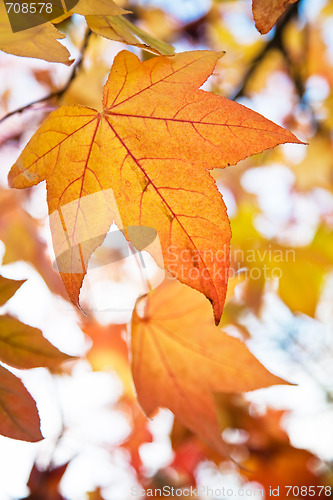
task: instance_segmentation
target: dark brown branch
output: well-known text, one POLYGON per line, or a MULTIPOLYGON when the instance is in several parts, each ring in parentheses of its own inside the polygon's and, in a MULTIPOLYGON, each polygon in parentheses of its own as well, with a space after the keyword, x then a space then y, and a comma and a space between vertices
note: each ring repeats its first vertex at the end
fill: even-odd
POLYGON ((21 113, 39 103, 55 98, 60 99, 70 86, 72 82, 76 76, 83 62, 85 53, 87 48, 92 31, 89 29, 87 29, 78 59, 76 61, 73 66, 72 71, 68 80, 62 88, 57 90, 46 96, 21 107, 10 112, 1 119, 0 120, 0 124, 13 115, 21 113))
POLYGON ((235 95, 231 99, 236 99, 244 95, 247 85, 261 62, 271 50, 276 49, 280 50, 289 64, 289 57, 286 53, 283 44, 283 33, 285 28, 292 19, 298 15, 298 10, 299 4, 296 2, 290 6, 290 7, 280 19, 277 23, 274 35, 263 47, 259 53, 254 59, 250 67, 243 78, 242 85, 235 95))

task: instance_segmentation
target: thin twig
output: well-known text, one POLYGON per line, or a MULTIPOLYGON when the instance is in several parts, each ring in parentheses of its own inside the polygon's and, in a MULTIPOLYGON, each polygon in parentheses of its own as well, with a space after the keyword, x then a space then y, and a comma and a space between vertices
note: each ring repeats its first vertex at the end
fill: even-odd
POLYGON ((298 15, 298 3, 296 2, 286 11, 284 15, 276 25, 274 36, 264 45, 262 49, 252 62, 251 66, 246 73, 242 81, 242 85, 236 93, 232 98, 233 100, 243 96, 246 90, 247 85, 261 62, 272 49, 279 49, 286 59, 287 59, 285 50, 283 44, 283 33, 286 26, 290 21, 292 19, 298 15))
POLYGON ((73 66, 72 71, 68 80, 65 85, 61 88, 42 98, 36 100, 28 104, 14 110, 10 112, 1 119, 0 120, 0 124, 6 120, 13 115, 21 113, 39 103, 55 98, 60 99, 66 91, 67 91, 78 72, 83 63, 84 57, 92 31, 88 28, 86 32, 79 56, 74 65, 73 66))

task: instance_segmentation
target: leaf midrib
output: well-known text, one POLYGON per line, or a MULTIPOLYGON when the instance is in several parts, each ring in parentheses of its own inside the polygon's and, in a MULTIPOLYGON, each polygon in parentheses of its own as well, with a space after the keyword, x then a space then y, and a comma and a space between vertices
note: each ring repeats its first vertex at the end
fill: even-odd
MULTIPOLYGON (((112 125, 105 116, 105 119, 110 128, 122 145, 126 150, 129 155, 145 176, 163 202, 167 207, 170 211, 175 220, 177 221, 184 232, 193 246, 193 248, 198 250, 192 238, 188 233, 181 222, 178 217, 159 191, 158 187, 155 185, 143 168, 130 150, 126 145, 120 136, 112 125)), ((218 292, 214 283, 211 277, 211 274, 209 269, 206 265, 201 255, 201 252, 198 252, 201 261, 205 269, 207 269, 208 273, 217 296, 218 298, 218 292)))
MULTIPOLYGON (((126 118, 135 118, 147 120, 148 119, 152 120, 167 121, 192 124, 199 125, 208 125, 220 127, 233 128, 241 128, 249 130, 253 130, 259 132, 265 132, 280 135, 286 135, 287 138, 289 134, 280 134, 285 130, 283 129, 279 130, 263 129, 256 127, 247 126, 240 124, 232 124, 211 122, 197 121, 195 120, 164 117, 159 117, 147 115, 147 116, 135 114, 122 113, 118 113, 108 110, 105 114, 107 115, 126 118)), ((211 111, 214 112, 215 110, 211 111)))

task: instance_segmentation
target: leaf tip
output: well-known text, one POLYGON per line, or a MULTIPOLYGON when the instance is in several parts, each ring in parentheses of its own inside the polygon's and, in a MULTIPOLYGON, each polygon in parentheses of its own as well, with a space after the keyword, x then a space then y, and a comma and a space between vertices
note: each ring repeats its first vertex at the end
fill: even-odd
POLYGON ((66 66, 70 66, 74 63, 75 59, 69 59, 64 63, 66 66))

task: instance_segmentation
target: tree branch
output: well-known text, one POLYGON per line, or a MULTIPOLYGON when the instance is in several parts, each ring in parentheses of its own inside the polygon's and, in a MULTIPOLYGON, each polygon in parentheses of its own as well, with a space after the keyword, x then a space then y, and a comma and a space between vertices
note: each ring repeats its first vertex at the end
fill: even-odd
POLYGON ((281 51, 288 63, 289 63, 289 58, 285 51, 282 38, 284 30, 289 21, 298 15, 298 10, 299 4, 296 2, 290 6, 290 7, 280 19, 276 25, 274 36, 264 45, 262 49, 259 53, 254 59, 250 67, 246 73, 243 79, 242 84, 240 88, 232 98, 233 100, 238 98, 244 95, 246 87, 256 70, 258 66, 265 57, 269 51, 273 49, 277 49, 281 51))
POLYGON ((39 103, 55 98, 60 99, 65 92, 67 91, 78 72, 83 63, 84 57, 89 41, 92 31, 88 28, 86 32, 80 52, 79 56, 77 60, 73 66, 72 71, 68 80, 62 88, 55 91, 45 97, 41 98, 21 107, 14 110, 5 115, 1 120, 0 118, 0 124, 6 120, 13 115, 21 113, 39 103))

